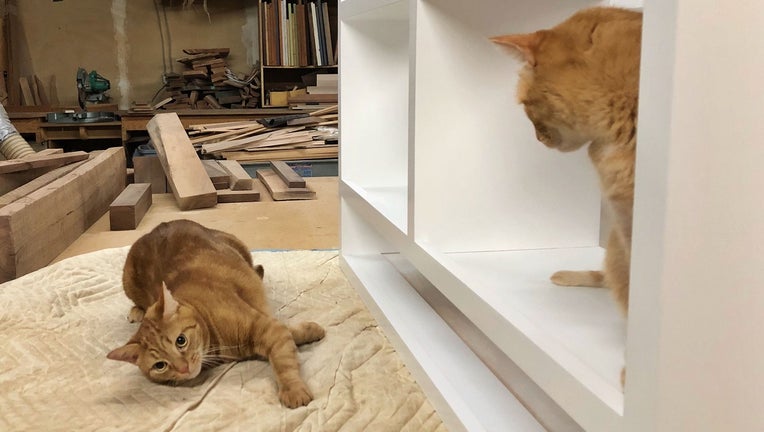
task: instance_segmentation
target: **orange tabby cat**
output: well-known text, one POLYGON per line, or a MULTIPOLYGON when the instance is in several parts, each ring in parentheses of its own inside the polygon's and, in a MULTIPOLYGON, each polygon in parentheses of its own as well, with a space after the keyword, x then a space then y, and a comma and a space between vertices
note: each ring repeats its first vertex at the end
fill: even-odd
POLYGON ((607 243, 604 271, 560 271, 551 276, 552 281, 559 285, 609 287, 625 314, 628 308, 629 270, 631 242, 639 75, 642 13, 615 8, 591 8, 579 12, 553 28, 532 33, 500 36, 490 39, 522 57, 525 62, 518 85, 518 99, 535 128, 537 139, 547 146, 565 152, 574 151, 588 144, 588 153, 598 173, 603 193, 614 214, 614 223, 607 243))
POLYGON ((123 283, 126 294, 135 304, 130 313, 130 321, 141 321, 140 328, 125 345, 110 352, 107 358, 135 363, 149 380, 160 383, 180 383, 197 377, 204 366, 256 357, 267 358, 275 371, 281 403, 291 408, 306 405, 312 400, 312 396, 299 374, 299 365, 296 355, 296 345, 311 343, 324 337, 325 331, 317 323, 305 322, 289 328, 271 316, 262 286, 263 266, 253 266, 250 254, 245 245, 232 235, 207 228, 189 220, 178 220, 161 224, 138 240, 129 251, 124 268, 123 283))

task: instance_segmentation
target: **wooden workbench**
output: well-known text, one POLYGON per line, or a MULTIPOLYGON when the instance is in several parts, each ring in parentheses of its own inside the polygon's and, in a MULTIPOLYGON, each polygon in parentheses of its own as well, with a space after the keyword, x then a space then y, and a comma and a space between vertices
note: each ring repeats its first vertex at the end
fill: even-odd
MULTIPOLYGON (((228 122, 248 120, 280 116, 300 113, 301 111, 286 109, 217 109, 195 110, 175 110, 185 128, 198 124, 222 122, 228 122)), ((142 131, 145 132, 147 123, 156 113, 169 111, 162 111, 143 113, 120 111, 119 114, 121 118, 122 128, 122 135, 123 145, 130 137, 130 133, 142 131)))
MULTIPOLYGON (((169 111, 161 110, 154 112, 139 112, 119 111, 115 112, 120 116, 120 121, 112 122, 80 123, 49 123, 45 121, 47 112, 9 112, 10 121, 20 134, 28 136, 34 134, 34 141, 40 143, 44 141, 69 140, 108 139, 121 139, 123 147, 134 133, 145 133, 147 123, 156 113, 169 111)), ((185 128, 198 124, 248 120, 294 114, 302 112, 283 108, 273 108, 269 109, 231 109, 175 110, 185 128)))

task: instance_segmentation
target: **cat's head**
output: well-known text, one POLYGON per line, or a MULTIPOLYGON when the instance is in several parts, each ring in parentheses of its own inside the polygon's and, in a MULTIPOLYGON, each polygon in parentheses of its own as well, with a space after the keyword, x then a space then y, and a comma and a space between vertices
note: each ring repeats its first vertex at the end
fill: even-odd
POLYGON ((193 309, 178 303, 167 288, 163 283, 158 301, 148 308, 144 316, 139 329, 125 345, 110 352, 107 357, 114 360, 124 361, 135 364, 148 379, 154 382, 176 384, 194 379, 200 374, 207 349, 209 337, 204 326, 197 318, 193 309))
POLYGON ((580 12, 553 28, 525 34, 514 34, 492 37, 491 41, 501 46, 524 62, 518 84, 517 97, 535 128, 537 139, 547 146, 565 152, 580 148, 598 136, 602 125, 598 123, 602 112, 607 111, 605 96, 611 93, 605 81, 621 73, 618 65, 609 70, 613 65, 599 61, 602 57, 616 64, 617 46, 615 56, 609 53, 615 43, 611 28, 618 28, 616 21, 635 19, 633 12, 612 8, 592 8, 580 12))

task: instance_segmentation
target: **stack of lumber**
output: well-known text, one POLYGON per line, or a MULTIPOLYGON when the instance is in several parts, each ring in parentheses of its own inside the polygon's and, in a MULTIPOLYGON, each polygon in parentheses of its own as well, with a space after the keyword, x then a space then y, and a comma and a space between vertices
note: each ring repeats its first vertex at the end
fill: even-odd
POLYGON ((330 106, 338 103, 338 74, 334 73, 319 73, 315 75, 316 81, 316 85, 310 85, 306 86, 306 94, 300 95, 289 96, 289 107, 296 109, 320 109, 326 106, 330 106))
POLYGON ((55 76, 51 77, 49 89, 50 89, 51 97, 49 98, 44 85, 37 75, 32 75, 30 76, 23 76, 19 78, 19 86, 21 94, 21 104, 25 106, 47 106, 58 105, 58 100, 56 86, 55 76))
POLYGON ((203 160, 205 167, 217 190, 217 197, 218 203, 249 202, 260 201, 260 192, 255 181, 237 161, 225 160, 220 161, 212 160, 203 160))
POLYGON ((316 193, 307 184, 305 180, 283 161, 271 161, 271 168, 265 169, 257 170, 257 176, 266 188, 272 197, 274 201, 289 200, 307 200, 316 198, 316 193))
POLYGON ((268 119, 195 125, 191 127, 194 137, 191 141, 202 153, 213 157, 241 161, 258 161, 336 158, 338 154, 336 135, 337 115, 337 106, 335 105, 324 109, 306 113, 268 119))
POLYGON ((0 283, 46 266, 103 215, 107 212, 109 206, 125 187, 126 175, 125 153, 121 146, 87 154, 76 153, 75 159, 61 163, 70 153, 28 156, 21 165, 19 160, 9 160, 2 164, 4 173, 0 175, 0 184, 7 186, 23 180, 22 173, 34 173, 37 177, 25 181, 14 189, 0 195, 0 283))
POLYGON ((218 48, 204 49, 183 49, 186 56, 176 60, 189 68, 179 73, 169 73, 165 75, 165 92, 173 101, 164 106, 168 109, 251 108, 257 107, 260 94, 259 65, 255 65, 249 74, 238 76, 228 69, 225 60, 229 53, 229 48, 218 48))

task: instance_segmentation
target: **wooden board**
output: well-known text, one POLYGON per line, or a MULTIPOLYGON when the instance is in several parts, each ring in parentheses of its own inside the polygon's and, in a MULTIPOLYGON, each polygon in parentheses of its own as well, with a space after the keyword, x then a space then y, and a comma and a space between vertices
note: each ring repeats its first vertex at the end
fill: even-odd
POLYGON ((48 264, 106 212, 110 204, 125 187, 125 174, 126 166, 124 148, 118 147, 94 153, 93 157, 69 173, 30 194, 25 198, 0 208, 0 283, 39 269, 48 264))
POLYGON ((212 160, 202 160, 202 163, 206 171, 216 190, 224 189, 228 189, 230 184, 230 177, 226 171, 219 165, 218 161, 212 160))
POLYGON ((235 191, 246 190, 252 190, 252 181, 251 177, 241 165, 239 162, 230 160, 222 160, 218 162, 222 169, 226 171, 229 176, 230 189, 235 191))
POLYGON ((256 172, 257 176, 265 186, 274 200, 278 201, 285 200, 298 200, 315 199, 316 197, 315 191, 307 187, 303 188, 289 188, 279 176, 271 169, 261 169, 256 172))
POLYGON ((111 231, 136 229, 151 205, 152 201, 151 184, 147 183, 135 183, 127 186, 111 204, 109 209, 110 227, 111 231))
POLYGON ((273 170, 284 182, 289 188, 305 188, 306 184, 305 180, 290 167, 286 162, 282 161, 271 161, 270 163, 273 170))
POLYGON ((21 89, 21 93, 23 97, 23 105, 38 105, 35 100, 33 94, 29 81, 27 77, 19 77, 19 85, 21 89))
POLYGON ((84 161, 80 161, 54 169, 22 185, 15 189, 0 196, 0 208, 28 195, 33 192, 67 174, 86 162, 84 161))
POLYGON ((34 86, 37 90, 37 95, 39 98, 39 105, 45 106, 49 106, 50 102, 45 91, 44 85, 40 79, 34 74, 34 86))
POLYGON ((167 185, 167 180, 161 162, 157 156, 151 155, 149 156, 134 156, 132 160, 134 168, 134 181, 137 183, 150 183, 152 186, 152 194, 161 194, 171 192, 171 190, 167 185))
POLYGON ((147 124, 147 130, 151 138, 173 193, 180 209, 185 210, 212 207, 217 204, 217 195, 214 187, 194 149, 177 114, 173 113, 156 114, 147 124))
MULTIPOLYGON (((43 167, 29 170, 13 172, 14 173, 0 174, 0 195, 8 193, 21 186, 55 169, 57 167, 43 167)), ((27 156, 28 157, 39 155, 63 153, 63 149, 46 149, 27 156)))
POLYGON ((0 161, 0 174, 10 173, 45 167, 56 167, 82 160, 88 159, 88 153, 81 151, 56 154, 32 155, 21 159, 13 159, 4 161, 0 161))
MULTIPOLYGON (((218 191, 218 203, 250 202, 260 201, 261 197, 259 191, 255 190, 235 190, 226 189, 218 191)), ((251 184, 251 178, 250 181, 251 184)))

